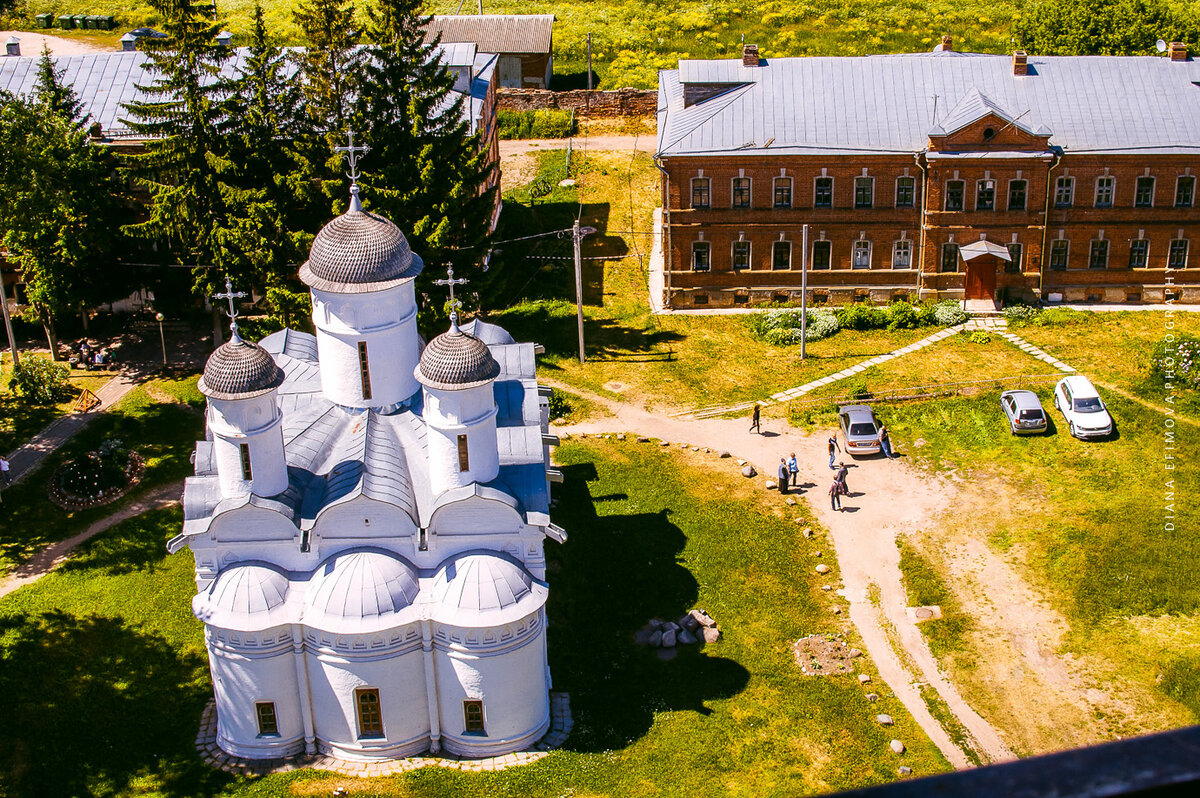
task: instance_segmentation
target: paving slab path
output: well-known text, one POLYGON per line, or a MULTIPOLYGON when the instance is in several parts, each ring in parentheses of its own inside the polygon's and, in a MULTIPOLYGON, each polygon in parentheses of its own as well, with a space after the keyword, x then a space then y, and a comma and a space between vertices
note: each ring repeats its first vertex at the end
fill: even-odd
POLYGON ((7 576, 0 578, 0 598, 43 577, 69 559, 74 549, 93 537, 124 521, 148 511, 178 504, 182 495, 184 482, 178 481, 155 489, 120 508, 110 515, 94 522, 83 531, 72 537, 46 547, 7 576))
MULTIPOLYGON (((929 524, 950 506, 955 490, 943 481, 936 481, 900 459, 888 461, 877 457, 850 462, 848 481, 852 494, 844 499, 842 512, 831 510, 826 492, 832 480, 826 448, 827 432, 809 435, 778 420, 765 420, 762 434, 748 432, 749 419, 671 418, 572 387, 568 388, 612 412, 612 416, 553 428, 559 433, 629 433, 728 452, 755 465, 760 473, 753 483, 758 487, 773 476, 780 459, 795 451, 800 466, 800 482, 815 485, 805 492, 815 516, 829 531, 837 555, 844 595, 850 605, 849 615, 880 675, 955 768, 970 767, 971 761, 929 709, 919 691, 922 683, 934 689, 969 736, 969 743, 982 761, 1005 761, 1015 756, 993 727, 975 712, 941 671, 914 621, 909 617, 907 594, 902 582, 896 537, 929 524)), ((764 501, 784 501, 773 491, 764 491, 764 501)), ((903 454, 907 442, 894 440, 893 445, 903 454)), ((552 380, 540 379, 543 384, 559 387, 552 380)))

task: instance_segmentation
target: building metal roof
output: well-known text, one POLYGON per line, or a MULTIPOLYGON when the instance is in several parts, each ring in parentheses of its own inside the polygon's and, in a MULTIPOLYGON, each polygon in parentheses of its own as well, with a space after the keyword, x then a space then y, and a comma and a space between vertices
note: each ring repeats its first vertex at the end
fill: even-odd
POLYGON ((418 616, 415 610, 405 613, 417 603, 420 591, 419 576, 416 568, 397 554, 377 549, 352 549, 335 554, 324 562, 314 571, 305 594, 304 624, 335 633, 374 631, 406 622, 399 615, 418 616))
POLYGON ((456 555, 439 568, 432 585, 432 597, 435 603, 434 620, 457 626, 493 626, 512 622, 528 615, 544 605, 548 592, 546 585, 538 581, 516 560, 505 554, 492 551, 473 551, 456 555))
POLYGON ((741 60, 681 61, 678 69, 659 72, 659 156, 816 154, 849 155, 912 153, 927 149, 930 130, 957 124, 980 108, 993 109, 1039 135, 1050 134, 1050 144, 1069 152, 1186 153, 1200 152, 1200 63, 1155 57, 1076 56, 1064 57, 1028 57, 1029 75, 1014 76, 1010 56, 943 52, 855 57, 768 58, 757 67, 743 67, 741 60), (684 84, 711 89, 715 95, 685 107, 684 84))
POLYGON ((426 28, 428 42, 440 33, 442 43, 474 42, 481 51, 502 54, 547 54, 551 53, 554 15, 449 15, 451 16, 433 16, 426 28))

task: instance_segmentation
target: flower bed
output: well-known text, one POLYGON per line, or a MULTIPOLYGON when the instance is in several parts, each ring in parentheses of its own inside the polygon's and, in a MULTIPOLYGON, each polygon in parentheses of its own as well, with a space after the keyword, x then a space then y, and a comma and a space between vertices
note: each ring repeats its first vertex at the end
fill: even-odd
POLYGON ((68 510, 79 510, 107 504, 120 498, 140 482, 144 471, 144 461, 136 452, 124 448, 120 440, 108 440, 99 448, 60 465, 51 476, 48 492, 50 499, 59 506, 68 510))

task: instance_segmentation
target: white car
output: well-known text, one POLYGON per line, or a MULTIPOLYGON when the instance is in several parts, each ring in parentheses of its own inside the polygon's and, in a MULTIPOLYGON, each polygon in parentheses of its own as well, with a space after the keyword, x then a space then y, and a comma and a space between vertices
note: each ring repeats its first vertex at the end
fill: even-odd
POLYGON ((1060 380, 1056 385, 1054 393, 1054 406, 1061 411, 1072 435, 1080 439, 1108 437, 1113 431, 1113 420, 1095 388, 1087 378, 1081 375, 1073 375, 1060 380))

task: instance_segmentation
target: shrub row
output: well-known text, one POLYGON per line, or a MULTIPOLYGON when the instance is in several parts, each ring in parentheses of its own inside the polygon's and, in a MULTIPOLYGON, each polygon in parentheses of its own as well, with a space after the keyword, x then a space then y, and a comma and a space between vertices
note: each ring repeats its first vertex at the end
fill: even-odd
MULTIPOLYGON (((968 315, 955 300, 949 300, 936 304, 915 305, 905 302, 897 302, 885 307, 857 304, 847 305, 832 309, 819 308, 808 311, 808 325, 805 338, 808 342, 829 337, 840 329, 860 330, 879 329, 912 329, 924 326, 953 326, 966 320, 968 315)), ((788 308, 771 310, 747 315, 744 320, 748 330, 753 337, 774 345, 798 344, 801 340, 801 310, 788 308)))
POLYGON ((511 110, 499 110, 498 115, 498 135, 500 139, 527 139, 566 138, 572 136, 575 131, 574 116, 568 111, 549 109, 519 111, 511 110))
POLYGON ((1095 315, 1089 311, 1079 311, 1067 308, 1042 308, 1023 305, 1014 305, 1005 308, 1003 312, 1006 319, 1012 324, 1030 326, 1052 326, 1087 323, 1095 315))

